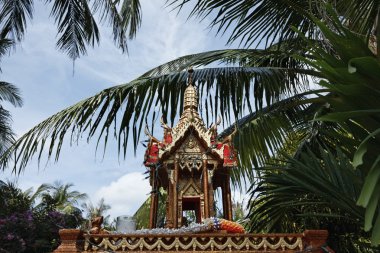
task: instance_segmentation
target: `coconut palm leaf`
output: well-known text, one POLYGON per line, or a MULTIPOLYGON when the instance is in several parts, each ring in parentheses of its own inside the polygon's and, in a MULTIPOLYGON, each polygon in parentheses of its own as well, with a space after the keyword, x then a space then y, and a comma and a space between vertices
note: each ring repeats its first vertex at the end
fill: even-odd
MULTIPOLYGON (((141 8, 139 0, 119 0, 115 1, 111 0, 98 0, 94 1, 82 0, 46 0, 45 4, 52 4, 51 14, 54 18, 58 29, 58 35, 57 47, 62 51, 68 54, 70 58, 74 60, 85 54, 88 46, 93 46, 99 42, 100 35, 97 22, 92 14, 100 13, 101 21, 109 23, 112 27, 114 40, 117 45, 123 52, 127 52, 127 40, 134 38, 141 23, 141 8)), ((33 18, 33 8, 34 4, 33 0, 21 0, 17 1, 9 0, 5 0, 0 3, 0 10, 1 38, 6 38, 14 40, 18 42, 22 40, 26 32, 27 22, 33 18)))
MULTIPOLYGON (((232 178, 234 183, 240 188, 242 185, 241 178, 246 182, 251 182, 255 181, 256 172, 253 168, 259 167, 265 164, 275 154, 282 149, 291 135, 302 132, 302 129, 308 128, 313 117, 314 112, 308 109, 309 107, 305 94, 299 94, 292 97, 280 101, 263 108, 261 110, 253 112, 242 118, 219 134, 217 138, 222 139, 232 133, 236 127, 240 130, 234 139, 234 143, 239 155, 239 166, 233 170, 232 178)), ((307 135, 302 134, 303 138, 307 135)))
POLYGON ((4 109, 1 102, 9 102, 15 106, 22 106, 22 100, 20 96, 18 88, 11 84, 4 82, 0 82, 0 139, 0 154, 2 154, 13 144, 14 140, 14 133, 11 127, 12 118, 8 110, 4 109))
POLYGON ((68 54, 71 59, 75 60, 81 55, 86 53, 86 45, 94 46, 95 42, 99 42, 99 31, 87 1, 85 0, 48 0, 47 3, 53 3, 51 14, 54 17, 58 27, 58 36, 57 47, 62 51, 68 54))
MULTIPOLYGON (((326 1, 279 0, 251 0, 247 1, 233 0, 198 0, 194 6, 190 16, 195 16, 202 19, 208 16, 212 16, 211 27, 216 27, 218 33, 225 33, 229 34, 229 42, 240 40, 243 45, 248 46, 253 44, 258 45, 263 41, 268 45, 296 38, 300 35, 291 28, 295 27, 310 38, 319 38, 320 31, 311 18, 314 16, 322 20, 328 21, 330 17, 326 8, 326 1)), ((351 29, 359 33, 367 36, 371 34, 376 23, 377 12, 379 4, 376 0, 351 0, 349 1, 327 1, 335 6, 344 21, 348 22, 351 29)), ((196 1, 184 0, 167 0, 168 6, 173 6, 181 10, 184 5, 192 3, 196 1)))
POLYGON ((99 12, 101 16, 101 21, 108 22, 112 27, 114 40, 117 45, 123 52, 127 51, 127 42, 128 38, 133 39, 136 35, 137 31, 141 24, 142 15, 141 12, 141 8, 139 0, 125 0, 121 1, 103 0, 95 0, 93 6, 95 12, 99 12), (120 7, 120 11, 118 10, 120 7))
POLYGON ((24 191, 23 193, 30 201, 32 206, 35 203, 36 199, 42 197, 42 195, 46 193, 50 188, 50 185, 48 184, 42 184, 34 191, 33 187, 31 187, 24 191))
POLYGON ((279 44, 265 50, 257 49, 230 49, 209 51, 196 54, 187 55, 161 65, 149 71, 141 76, 145 77, 168 74, 172 72, 182 71, 192 67, 205 66, 211 64, 221 64, 229 66, 256 67, 285 67, 297 69, 305 68, 305 73, 309 73, 318 74, 308 70, 311 72, 306 72, 307 66, 297 59, 291 57, 295 54, 301 54, 308 48, 306 43, 301 44, 299 41, 292 40, 282 44, 281 48, 279 48, 279 44))
POLYGON ((91 201, 87 203, 83 203, 81 206, 84 210, 86 212, 86 216, 88 220, 89 220, 95 217, 104 216, 107 211, 111 209, 111 206, 105 203, 104 197, 103 199, 102 197, 96 205, 94 205, 91 201))
POLYGON ((336 8, 338 12, 341 16, 345 17, 344 21, 351 30, 364 35, 368 36, 372 34, 376 36, 375 31, 378 21, 378 10, 380 6, 380 2, 373 0, 350 0, 348 1, 337 1, 335 8, 336 8))
POLYGON ((8 53, 10 48, 13 44, 13 41, 12 40, 3 38, 4 39, 0 39, 0 61, 2 57, 8 53))
MULTIPOLYGON (((95 134, 99 136, 98 141, 102 140, 105 148, 111 130, 118 141, 119 151, 126 155, 129 134, 133 133, 134 148, 136 148, 140 139, 141 130, 148 116, 153 114, 156 106, 160 106, 164 118, 169 118, 173 124, 176 115, 182 110, 183 94, 186 84, 187 72, 179 72, 166 75, 151 77, 141 77, 127 84, 113 87, 105 90, 66 109, 52 116, 35 127, 19 139, 15 145, 2 157, 1 161, 3 168, 7 167, 9 159, 15 158, 14 172, 22 170, 33 155, 37 153, 40 159, 45 149, 49 158, 54 155, 57 161, 65 135, 69 130, 72 140, 79 138, 84 132, 88 133, 88 139, 92 138, 95 134), (115 119, 120 115, 120 121, 115 119)), ((257 99, 265 94, 267 103, 270 104, 298 91, 302 91, 304 86, 298 78, 288 79, 289 75, 297 77, 298 69, 293 69, 270 67, 226 67, 222 68, 208 68, 194 70, 193 79, 198 85, 201 105, 211 109, 206 112, 207 119, 220 115, 228 120, 240 117, 245 111, 245 105, 250 103, 252 92, 257 99)), ((262 104, 263 100, 256 102, 262 104)))
POLYGON ((72 191, 71 189, 74 185, 70 183, 64 185, 61 181, 56 181, 52 184, 48 184, 44 185, 45 192, 42 193, 41 196, 43 200, 36 208, 38 208, 44 205, 44 201, 49 203, 55 207, 55 209, 61 211, 65 213, 71 213, 78 208, 79 201, 83 201, 88 198, 87 194, 78 192, 77 190, 72 191))
POLYGON ((5 82, 1 82, 0 80, 0 101, 3 102, 3 101, 10 102, 12 105, 17 106, 22 106, 22 100, 21 98, 19 89, 15 86, 11 84, 5 82))
POLYGON ((11 117, 10 113, 1 106, 0 107, 0 154, 3 154, 13 143, 15 139, 14 137, 14 133, 11 127, 11 117))
POLYGON ((2 26, 1 34, 1 38, 7 38, 18 41, 22 40, 26 31, 28 18, 30 21, 33 17, 33 0, 21 0, 17 1, 9 0, 5 0, 0 2, 0 23, 2 26))
MULTIPOLYGON (((245 46, 249 46, 253 44, 259 45, 262 40, 272 45, 276 40, 281 41, 295 38, 299 35, 291 29, 292 25, 310 36, 314 36, 316 31, 315 26, 307 17, 309 13, 316 13, 320 7, 319 1, 285 0, 278 1, 274 0, 267 1, 259 0, 240 1, 238 0, 225 0, 221 1, 217 0, 210 1, 202 0, 198 0, 193 9, 190 16, 194 15, 203 18, 210 15, 214 16, 210 25, 217 28, 218 33, 230 33, 229 43, 239 39, 245 46)), ((170 0, 168 3, 180 9, 186 4, 192 2, 188 0, 170 0)))

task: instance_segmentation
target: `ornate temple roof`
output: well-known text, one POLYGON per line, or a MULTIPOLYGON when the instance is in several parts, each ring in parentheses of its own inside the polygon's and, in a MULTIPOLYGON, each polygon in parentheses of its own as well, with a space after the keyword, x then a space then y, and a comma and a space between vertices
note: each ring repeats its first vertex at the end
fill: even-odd
POLYGON ((184 95, 184 109, 179 121, 172 129, 172 136, 173 140, 172 143, 167 146, 166 150, 170 150, 174 146, 175 146, 177 141, 184 136, 186 131, 191 127, 197 132, 200 138, 207 143, 207 147, 211 145, 210 140, 212 133, 206 127, 203 121, 198 112, 198 97, 196 88, 190 83, 186 89, 184 95))
MULTIPOLYGON (((189 71, 188 85, 184 93, 184 98, 183 111, 177 124, 172 128, 166 125, 161 117, 161 124, 164 129, 164 137, 162 141, 159 141, 147 132, 151 139, 158 143, 157 159, 161 159, 164 155, 166 158, 168 153, 171 153, 179 147, 179 143, 185 139, 189 132, 193 133, 196 132, 195 136, 198 137, 205 147, 210 148, 216 159, 217 158, 223 160, 224 155, 222 146, 226 143, 227 138, 221 142, 219 142, 219 149, 216 144, 217 126, 220 122, 212 124, 211 128, 207 128, 198 111, 198 93, 192 82, 192 70, 189 71)), ((227 140, 230 141, 231 137, 227 140)), ((231 164, 226 166, 232 166, 231 164)))

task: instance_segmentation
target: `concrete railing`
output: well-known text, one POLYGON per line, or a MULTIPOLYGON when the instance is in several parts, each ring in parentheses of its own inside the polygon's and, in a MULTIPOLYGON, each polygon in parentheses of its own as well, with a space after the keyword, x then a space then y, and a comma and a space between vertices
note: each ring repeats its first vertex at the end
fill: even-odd
POLYGON ((136 251, 143 252, 159 251, 172 252, 228 252, 226 251, 251 253, 258 252, 317 252, 324 252, 321 247, 325 246, 328 235, 327 230, 307 230, 303 233, 295 234, 238 234, 216 233, 184 234, 167 234, 147 235, 125 234, 103 234, 99 235, 85 234, 80 230, 66 229, 60 230, 61 244, 53 253, 116 252, 136 251))

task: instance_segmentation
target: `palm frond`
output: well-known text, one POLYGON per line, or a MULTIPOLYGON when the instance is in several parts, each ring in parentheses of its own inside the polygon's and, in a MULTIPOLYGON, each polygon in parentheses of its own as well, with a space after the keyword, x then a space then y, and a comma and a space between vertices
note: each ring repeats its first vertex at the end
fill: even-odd
POLYGON ((11 127, 11 117, 10 113, 1 106, 0 107, 0 155, 2 155, 5 151, 11 147, 15 140, 15 135, 11 127))
POLYGON ((209 51, 200 53, 183 56, 179 58, 156 67, 141 76, 145 77, 168 74, 175 72, 182 71, 192 67, 206 66, 215 63, 231 66, 254 67, 285 67, 297 69, 306 68, 305 64, 301 63, 298 59, 295 59, 291 56, 296 53, 299 54, 306 49, 306 43, 301 44, 297 41, 290 41, 287 43, 283 43, 280 50, 276 45, 265 50, 255 49, 230 49, 209 51))
POLYGON ((27 19, 32 19, 33 15, 33 0, 16 0, 18 1, 10 0, 5 0, 0 2, 0 23, 2 27, 1 34, 1 38, 6 38, 17 41, 21 41, 26 31, 27 23, 27 19))
MULTIPOLYGON (((15 141, 15 135, 13 131, 11 126, 12 118, 9 112, 0 104, 0 155, 4 153, 15 141)), ((22 100, 18 88, 11 84, 4 82, 0 82, 0 102, 9 102, 15 106, 22 106, 22 100)))
MULTIPOLYGON (((55 206, 55 208, 65 213, 71 213, 77 209, 78 202, 85 200, 88 198, 87 194, 76 191, 77 190, 72 191, 71 189, 74 185, 72 183, 64 184, 60 181, 56 181, 52 184, 47 184, 43 185, 43 191, 41 195, 43 199, 48 200, 51 204, 55 206)), ((43 200, 36 208, 42 207, 45 204, 43 200)))
POLYGON ((141 12, 141 8, 139 0, 124 0, 122 4, 121 11, 121 16, 123 17, 122 22, 123 28, 129 30, 129 38, 131 39, 135 37, 138 29, 140 27, 141 23, 142 16, 141 12))
POLYGON ((234 143, 239 155, 239 166, 233 170, 233 174, 232 179, 234 184, 240 188, 242 184, 241 180, 243 179, 247 182, 254 182, 257 175, 255 168, 262 166, 269 161, 284 148, 291 137, 297 135, 297 144, 305 141, 308 137, 307 132, 311 126, 313 117, 318 107, 311 106, 307 95, 310 93, 303 93, 277 102, 247 115, 236 122, 219 134, 218 138, 222 139, 232 133, 237 126, 238 132, 234 139, 234 143))
POLYGON ((0 37, 0 61, 2 57, 7 54, 11 46, 13 45, 13 41, 12 40, 3 38, 2 40, 0 37))
POLYGON ((363 35, 368 36, 372 34, 376 36, 374 29, 379 29, 377 28, 378 11, 380 4, 378 1, 370 0, 351 0, 347 1, 338 1, 335 7, 339 14, 345 18, 344 22, 351 30, 363 35))
MULTIPOLYGON (((173 123, 176 116, 182 110, 183 98, 187 75, 186 71, 171 74, 153 77, 141 77, 127 84, 113 87, 105 90, 66 109, 52 116, 39 124, 19 139, 13 147, 9 149, 1 159, 2 169, 7 166, 10 159, 15 158, 14 172, 21 171, 34 154, 38 153, 39 160, 43 151, 47 148, 49 158, 54 155, 57 161, 66 133, 71 131, 71 141, 79 138, 85 131, 89 140, 97 133, 98 141, 103 140, 105 148, 111 130, 118 141, 119 153, 126 155, 129 134, 133 133, 134 149, 138 145, 142 128, 147 117, 155 110, 155 106, 160 106, 162 115, 173 123), (122 120, 117 121, 118 114, 122 120)), ((287 81, 287 76, 298 71, 281 68, 240 67, 226 67, 224 68, 208 68, 194 70, 193 79, 199 87, 200 104, 206 107, 210 106, 213 110, 207 110, 206 119, 220 115, 228 121, 234 118, 239 118, 245 111, 245 104, 249 104, 253 90, 256 97, 261 98, 264 93, 268 104, 287 96, 303 88, 298 79, 287 81)))
MULTIPOLYGON (((210 27, 216 27, 218 33, 227 33, 229 36, 229 43, 239 40, 247 47, 253 44, 258 45, 263 41, 267 45, 292 39, 297 38, 299 34, 292 27, 296 28, 309 38, 320 38, 321 34, 317 25, 313 22, 312 17, 329 22, 331 19, 326 7, 326 1, 279 0, 251 0, 247 1, 233 0, 198 0, 194 6, 190 16, 195 16, 202 19, 208 16, 213 16, 210 27)), ((342 19, 351 30, 363 35, 369 35, 374 34, 377 22, 379 3, 373 0, 364 0, 337 1, 327 1, 335 7, 342 19)), ((192 3, 194 1, 186 0, 167 0, 168 5, 181 10, 184 5, 192 3)))
POLYGON ((113 32, 113 38, 118 47, 124 52, 128 51, 127 50, 127 42, 128 38, 133 39, 136 35, 137 31, 141 24, 141 20, 142 18, 140 2, 139 0, 123 0, 120 4, 120 1, 104 0, 95 0, 93 6, 95 12, 99 12, 101 16, 101 20, 108 22, 112 26, 113 32))
POLYGON ((16 106, 22 106, 22 98, 21 98, 19 89, 15 86, 6 82, 0 82, 0 101, 4 101, 9 102, 13 105, 16 106))
POLYGON ((95 42, 99 42, 99 30, 86 0, 47 0, 48 3, 53 2, 51 13, 54 17, 58 27, 58 34, 59 38, 57 42, 57 47, 64 52, 73 60, 77 59, 82 55, 87 53, 86 45, 94 46, 95 42))
MULTIPOLYGON (((291 27, 296 27, 304 33, 313 38, 316 33, 316 27, 308 17, 310 13, 316 13, 319 7, 318 1, 286 0, 250 0, 246 1, 234 0, 214 0, 210 1, 206 0, 198 0, 189 16, 196 16, 202 18, 213 15, 214 17, 210 25, 212 27, 216 27, 218 33, 229 33, 229 43, 239 39, 245 46, 249 46, 253 44, 259 45, 263 40, 268 46, 276 42, 295 38, 299 35, 293 31, 291 27)), ((192 1, 187 0, 169 0, 167 4, 179 9, 192 1)))
POLYGON ((49 184, 42 184, 35 190, 37 191, 33 191, 33 188, 27 189, 29 190, 25 192, 29 198, 32 204, 33 203, 35 202, 37 198, 41 197, 46 191, 50 189, 49 186, 49 184))

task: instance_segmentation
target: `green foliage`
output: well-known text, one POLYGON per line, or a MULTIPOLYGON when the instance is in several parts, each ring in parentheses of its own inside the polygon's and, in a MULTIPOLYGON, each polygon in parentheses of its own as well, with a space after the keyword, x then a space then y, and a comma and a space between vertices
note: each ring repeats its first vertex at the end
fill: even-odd
POLYGON ((302 152, 297 159, 288 157, 286 164, 269 166, 259 169, 262 176, 258 184, 251 188, 250 212, 248 216, 250 220, 249 226, 251 231, 258 232, 279 232, 283 231, 294 232, 301 232, 306 229, 328 229, 330 236, 328 245, 339 252, 377 252, 370 245, 370 235, 363 231, 362 223, 364 219, 364 209, 356 205, 356 201, 359 195, 365 176, 358 170, 354 169, 349 159, 340 149, 332 150, 320 146, 319 150, 311 151, 310 149, 302 152))
POLYGON ((64 184, 60 181, 56 181, 52 184, 47 184, 43 185, 44 190, 41 194, 42 201, 37 207, 37 208, 41 205, 49 206, 58 211, 65 213, 70 213, 74 212, 77 208, 78 202, 87 199, 87 194, 78 192, 79 191, 73 191, 69 189, 75 185, 68 183, 70 184, 64 184))
POLYGON ((40 197, 46 193, 47 189, 43 184, 33 195, 30 190, 23 192, 14 184, 7 182, 7 183, 0 181, 0 252, 19 252, 36 253, 51 252, 60 244, 58 231, 62 228, 78 228, 84 221, 81 210, 76 208, 69 212, 64 213, 57 210, 57 202, 52 198, 40 197), (35 203, 37 199, 42 201, 37 204, 35 203))
POLYGON ((377 56, 371 52, 365 39, 343 26, 331 7, 328 10, 331 16, 332 24, 335 29, 333 30, 324 23, 315 19, 314 21, 320 28, 334 53, 330 54, 322 46, 314 44, 309 45, 314 60, 303 59, 320 72, 324 78, 319 85, 326 87, 333 96, 325 96, 324 99, 332 109, 325 115, 320 116, 316 120, 336 122, 350 134, 355 141, 355 145, 347 145, 343 147, 351 153, 354 167, 361 170, 367 176, 360 195, 357 200, 357 204, 366 208, 364 230, 369 231, 372 227, 372 243, 376 245, 380 244, 380 169, 379 165, 380 141, 379 137, 380 131, 380 100, 378 99, 380 92, 378 85, 380 81, 380 64, 377 56))
MULTIPOLYGON (((97 0, 93 1, 85 0, 47 0, 43 2, 47 5, 51 5, 51 17, 53 17, 57 26, 57 47, 68 55, 73 60, 85 55, 89 46, 94 47, 95 43, 99 43, 100 39, 100 35, 98 23, 107 23, 112 27, 113 39, 117 47, 126 53, 128 39, 133 39, 141 23, 141 8, 138 0, 115 0, 97 0), (95 17, 98 13, 101 19, 97 22, 95 17)), ((32 0, 21 0, 17 1, 11 0, 5 0, 0 3, 0 19, 1 23, 0 32, 0 38, 10 39, 13 43, 22 41, 27 30, 27 23, 33 19, 34 3, 32 0)))
MULTIPOLYGON (((52 116, 32 129, 18 140, 0 159, 3 170, 14 162, 13 171, 20 173, 35 154, 40 161, 43 151, 48 151, 48 158, 58 159, 63 141, 68 134, 72 142, 87 133, 87 141, 97 135, 99 145, 102 141, 105 149, 110 135, 117 139, 119 153, 126 156, 128 140, 132 137, 135 151, 147 118, 155 122, 157 112, 172 123, 182 109, 183 97, 187 75, 184 70, 192 66, 196 67, 193 79, 198 86, 201 112, 206 108, 204 115, 208 124, 220 114, 226 125, 231 125, 219 137, 230 133, 235 124, 239 126, 239 132, 234 141, 239 151, 240 167, 234 171, 233 179, 239 187, 245 181, 253 182, 257 176, 263 176, 251 196, 259 195, 258 200, 253 200, 251 208, 252 227, 257 230, 296 231, 309 227, 329 229, 332 236, 331 243, 338 249, 371 251, 369 243, 380 244, 380 224, 379 201, 380 197, 379 142, 380 124, 379 111, 379 55, 372 54, 367 42, 380 35, 378 15, 379 2, 371 0, 330 1, 334 7, 326 7, 326 1, 276 0, 251 0, 247 1, 229 0, 197 0, 191 14, 200 17, 215 14, 212 24, 220 33, 230 33, 230 42, 240 39, 245 46, 266 41, 265 49, 242 49, 220 50, 188 55, 154 68, 130 83, 109 88, 52 116), (286 169, 277 168, 252 170, 262 165, 287 147, 289 139, 295 136, 297 149, 292 159, 285 155, 282 164, 288 164, 286 169), (310 91, 307 82, 310 76, 319 78, 322 89, 310 91), (208 64, 223 63, 221 67, 209 68, 208 64), (372 238, 364 231, 372 228, 372 238)), ((55 0, 53 15, 59 25, 66 51, 74 58, 85 51, 86 46, 97 41, 96 28, 84 1, 65 1, 55 0), (80 40, 76 40, 71 31, 89 29, 82 31, 80 40), (75 19, 63 19, 69 10, 75 19), (73 30, 67 30, 71 23, 73 30)), ((123 1, 120 17, 115 7, 120 1, 100 1, 94 1, 95 11, 100 11, 102 18, 113 24, 114 40, 122 46, 129 26, 129 35, 133 37, 140 22, 139 1, 123 1), (122 16, 127 22, 120 22, 122 16)), ((170 0, 168 4, 181 9, 189 0, 170 0)), ((146 202, 140 215, 146 217, 148 206, 146 202)))
POLYGON ((232 204, 233 217, 233 221, 240 222, 245 218, 244 210, 244 206, 242 202, 235 202, 235 200, 232 204))
MULTIPOLYGON (((19 90, 13 85, 6 82, 0 81, 0 155, 11 146, 14 141, 14 134, 11 127, 12 118, 8 110, 3 107, 3 102, 8 102, 17 107, 22 105, 22 101, 19 90)), ((0 39, 0 59, 8 52, 10 47, 12 43, 9 39, 0 39)))
MULTIPOLYGON (((139 143, 141 131, 147 117, 151 115, 155 118, 154 105, 161 107, 161 112, 165 119, 169 117, 172 123, 176 115, 182 110, 183 98, 187 76, 186 72, 179 72, 150 77, 142 76, 127 84, 113 87, 105 90, 66 109, 52 116, 39 124, 19 139, 0 159, 2 168, 8 167, 10 162, 14 162, 14 172, 21 172, 33 156, 38 155, 39 161, 44 150, 48 150, 48 159, 52 157, 58 159, 65 136, 70 135, 72 142, 87 133, 88 140, 98 134, 98 142, 103 141, 105 149, 110 134, 117 139, 119 152, 126 156, 129 138, 132 136, 135 150, 139 143), (117 120, 118 116, 122 119, 117 120)), ((265 92, 267 104, 279 100, 284 96, 304 89, 307 84, 302 83, 297 70, 270 66, 261 66, 259 67, 229 67, 196 69, 193 74, 193 80, 198 83, 202 108, 211 106, 212 110, 207 110, 206 119, 215 118, 220 115, 228 122, 233 118, 237 118, 247 110, 245 106, 250 104, 252 91, 256 89, 258 99, 265 92), (237 84, 232 87, 231 83, 237 84)), ((262 107, 263 100, 257 104, 262 107)), ((220 55, 215 60, 220 61, 220 55)))
POLYGON ((91 228, 90 223, 91 219, 96 217, 103 216, 103 225, 106 230, 115 230, 110 228, 112 228, 112 224, 110 221, 110 215, 106 215, 106 212, 111 209, 110 205, 106 204, 104 198, 101 198, 97 204, 95 205, 90 201, 86 203, 83 203, 81 206, 85 214, 85 215, 87 222, 83 228, 84 230, 88 230, 91 228))
POLYGON ((19 210, 20 213, 25 212, 29 210, 31 203, 29 198, 23 194, 22 190, 18 188, 17 188, 16 184, 15 184, 11 182, 4 182, 0 180, 0 206, 3 208, 0 208, 0 216, 8 216, 12 214, 14 209, 15 210, 19 210))
MULTIPOLYGON (((148 197, 135 213, 133 217, 136 222, 136 229, 144 229, 149 228, 150 210, 151 199, 148 197)), ((164 225, 166 214, 166 205, 167 193, 161 188, 160 188, 158 196, 159 196, 158 205, 158 215, 157 219, 158 223, 158 227, 164 227, 164 225)))

